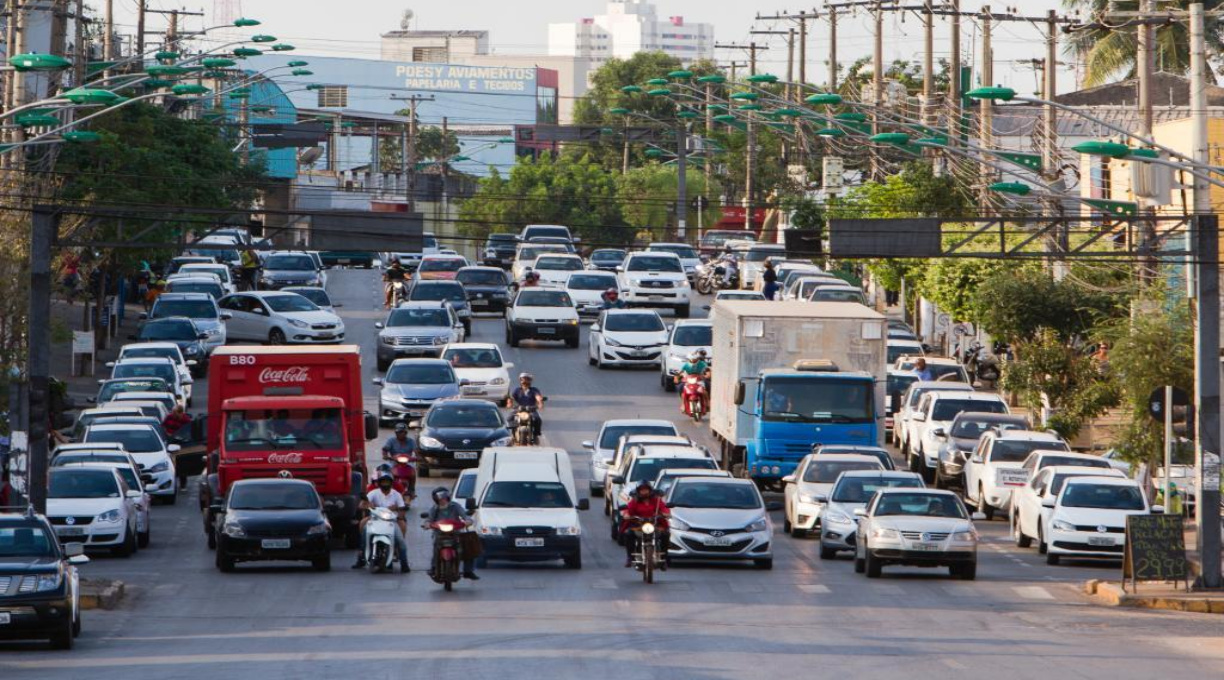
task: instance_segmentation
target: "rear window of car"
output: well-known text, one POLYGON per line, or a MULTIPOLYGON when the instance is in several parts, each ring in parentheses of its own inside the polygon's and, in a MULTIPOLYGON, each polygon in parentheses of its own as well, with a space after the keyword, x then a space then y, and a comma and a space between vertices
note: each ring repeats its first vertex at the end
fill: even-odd
POLYGON ((938 399, 932 408, 931 421, 949 421, 955 418, 961 412, 968 411, 998 413, 1007 413, 1006 404, 1001 401, 945 399, 938 399))
POLYGON ((603 430, 597 446, 602 449, 614 449, 622 436, 629 435, 649 435, 672 436, 678 433, 673 426, 653 426, 629 425, 627 426, 607 426, 603 430))

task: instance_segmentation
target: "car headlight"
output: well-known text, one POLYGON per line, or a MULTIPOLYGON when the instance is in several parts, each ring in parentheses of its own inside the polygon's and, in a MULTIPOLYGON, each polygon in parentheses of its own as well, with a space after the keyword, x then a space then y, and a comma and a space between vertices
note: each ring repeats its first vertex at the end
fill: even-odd
POLYGON ((557 527, 556 531, 558 535, 569 536, 576 536, 580 534, 580 529, 578 525, 574 525, 570 526, 565 526, 557 527))
POLYGON ((952 541, 972 542, 977 540, 978 536, 975 531, 962 531, 953 533, 951 537, 952 541))
POLYGON ((480 534, 485 535, 498 536, 502 535, 502 528, 497 526, 481 526, 479 532, 480 534))
POLYGON ((840 511, 834 510, 826 510, 821 521, 831 524, 851 524, 853 521, 850 516, 840 511))
POLYGON ((309 324, 307 322, 297 319, 288 319, 289 323, 296 328, 300 328, 304 329, 309 328, 309 324))
POLYGON ((886 528, 875 528, 872 532, 872 537, 876 538, 896 540, 900 538, 900 534, 896 529, 886 528))
POLYGON ((621 346, 621 343, 613 339, 606 336, 603 337, 603 343, 608 346, 617 347, 621 346))
POLYGON ((238 523, 227 521, 223 526, 222 532, 227 536, 235 538, 242 538, 246 537, 245 529, 238 523))
POLYGON ((817 504, 818 502, 815 497, 816 496, 801 493, 796 495, 799 502, 809 504, 817 504))
POLYGON ((421 435, 418 440, 419 443, 422 448, 426 448, 439 449, 444 448, 444 444, 436 438, 424 435, 421 435))
POLYGON ((191 345, 185 348, 184 353, 189 356, 194 356, 199 354, 199 347, 195 345, 191 345))
POLYGON ((113 523, 121 521, 122 518, 119 509, 113 509, 96 515, 95 522, 100 523, 113 523))
POLYGON ((761 532, 766 531, 768 527, 768 523, 766 518, 761 518, 748 526, 747 529, 750 532, 761 532))
POLYGON ((217 337, 221 335, 221 328, 214 328, 205 330, 205 334, 211 337, 217 337))
POLYGON ((1061 520, 1054 520, 1051 524, 1052 528, 1056 530, 1063 531, 1075 531, 1075 526, 1068 522, 1061 520))
POLYGON ((497 439, 492 442, 490 446, 497 447, 503 447, 510 446, 512 442, 512 438, 508 436, 497 439))
POLYGON ((687 523, 682 520, 673 517, 669 521, 670 527, 675 530, 682 531, 687 531, 691 528, 687 523))
POLYGON ((434 340, 433 344, 439 346, 448 344, 450 341, 450 336, 436 336, 434 340))
POLYGON ((568 325, 578 325, 580 322, 576 319, 571 319, 566 321, 567 326, 568 325))
POLYGON ((36 588, 38 592, 42 592, 55 590, 59 588, 63 581, 62 573, 39 575, 36 588))
POLYGON ((325 522, 310 527, 307 531, 307 535, 325 535, 329 533, 331 527, 325 522))
POLYGON ((497 377, 490 380, 489 385, 505 385, 508 381, 504 378, 500 377, 497 377))
POLYGON ((390 336, 380 336, 380 342, 385 345, 395 345, 395 338, 390 336))
POLYGON ((159 473, 168 471, 170 467, 169 461, 160 461, 147 469, 148 472, 153 473, 159 473))

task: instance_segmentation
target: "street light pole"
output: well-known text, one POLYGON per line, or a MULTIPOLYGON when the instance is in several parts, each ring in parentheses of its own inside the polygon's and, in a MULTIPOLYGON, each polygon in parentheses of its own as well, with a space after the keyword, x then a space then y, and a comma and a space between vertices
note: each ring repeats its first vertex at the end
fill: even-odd
POLYGON ((677 139, 677 201, 676 205, 677 225, 677 240, 682 242, 686 241, 687 213, 687 168, 688 136, 687 123, 682 119, 677 119, 676 131, 677 139))

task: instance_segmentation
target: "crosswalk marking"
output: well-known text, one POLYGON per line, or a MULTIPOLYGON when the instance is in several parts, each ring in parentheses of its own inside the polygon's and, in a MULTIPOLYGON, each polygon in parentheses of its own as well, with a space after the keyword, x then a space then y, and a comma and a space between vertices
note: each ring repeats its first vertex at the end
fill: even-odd
POLYGON ((1019 586, 1013 588, 1014 592, 1026 599, 1043 600, 1051 600, 1055 599, 1053 595, 1048 592, 1044 587, 1038 586, 1019 586))
POLYGON ((809 594, 827 594, 831 592, 828 586, 816 584, 802 584, 798 586, 800 591, 809 594))

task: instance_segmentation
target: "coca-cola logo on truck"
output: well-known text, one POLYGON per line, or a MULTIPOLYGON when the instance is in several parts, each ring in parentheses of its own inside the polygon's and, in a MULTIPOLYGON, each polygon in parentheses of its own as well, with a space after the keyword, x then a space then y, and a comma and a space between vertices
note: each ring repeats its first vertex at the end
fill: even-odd
POLYGON ((310 368, 306 366, 297 366, 280 369, 270 368, 264 368, 259 375, 259 382, 262 384, 275 383, 304 383, 309 382, 310 372, 310 368))
POLYGON ((267 459, 269 464, 300 464, 303 459, 303 455, 300 453, 275 453, 269 455, 267 459))

